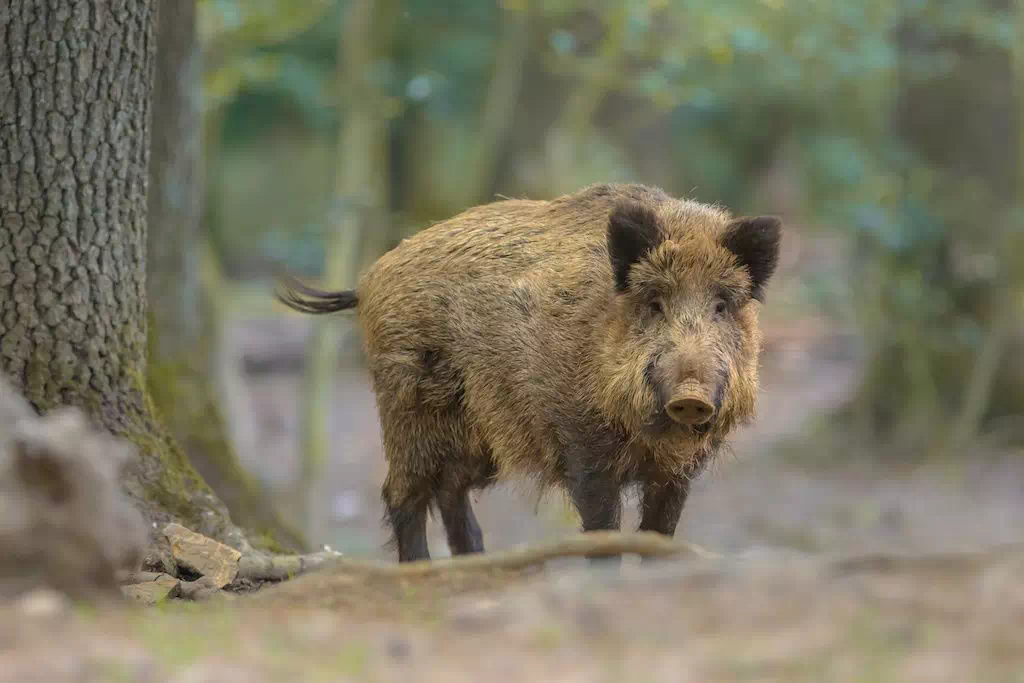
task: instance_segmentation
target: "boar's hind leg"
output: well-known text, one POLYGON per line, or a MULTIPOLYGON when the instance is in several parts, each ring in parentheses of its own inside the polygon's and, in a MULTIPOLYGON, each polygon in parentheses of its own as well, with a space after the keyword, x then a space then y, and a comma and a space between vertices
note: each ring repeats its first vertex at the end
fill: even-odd
POLYGON ((436 498, 447 536, 449 548, 452 555, 484 552, 482 531, 478 523, 471 505, 467 489, 463 488, 452 491, 445 491, 436 498))

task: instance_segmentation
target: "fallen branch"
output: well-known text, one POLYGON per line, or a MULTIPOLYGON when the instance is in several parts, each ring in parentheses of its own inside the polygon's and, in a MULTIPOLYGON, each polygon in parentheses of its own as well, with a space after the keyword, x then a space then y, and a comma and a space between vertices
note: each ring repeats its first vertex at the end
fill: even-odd
POLYGON ((702 559, 715 559, 719 556, 698 546, 677 541, 655 532, 632 532, 594 531, 531 546, 522 546, 503 551, 461 555, 443 559, 419 561, 399 564, 341 558, 324 564, 325 568, 335 571, 354 571, 384 575, 411 577, 419 577, 445 573, 500 570, 511 571, 524 569, 558 559, 577 557, 604 557, 635 553, 645 558, 664 558, 684 556, 702 559))

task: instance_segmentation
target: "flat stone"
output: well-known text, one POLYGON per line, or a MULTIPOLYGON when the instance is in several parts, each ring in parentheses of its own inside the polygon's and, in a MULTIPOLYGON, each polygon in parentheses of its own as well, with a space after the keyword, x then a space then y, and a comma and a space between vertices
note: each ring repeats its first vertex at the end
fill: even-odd
POLYGON ((180 566, 204 577, 208 577, 219 590, 234 580, 238 572, 240 553, 232 548, 200 534, 194 532, 176 523, 165 526, 164 534, 170 544, 173 557, 180 566))
POLYGON ((168 574, 160 572, 141 571, 135 572, 125 572, 118 575, 119 584, 127 585, 143 583, 155 581, 164 577, 170 578, 168 574))
POLYGON ((176 597, 180 584, 179 580, 166 575, 162 575, 156 580, 122 586, 121 591, 126 597, 146 605, 152 605, 163 600, 176 597))

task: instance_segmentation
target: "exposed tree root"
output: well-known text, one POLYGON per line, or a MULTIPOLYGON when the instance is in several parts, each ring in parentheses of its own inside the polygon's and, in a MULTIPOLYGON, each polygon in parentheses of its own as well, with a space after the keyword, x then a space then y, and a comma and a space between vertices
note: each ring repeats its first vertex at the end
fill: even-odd
MULTIPOLYGON (((237 561, 237 572, 229 583, 237 587, 246 583, 282 582, 319 570, 325 570, 333 574, 360 574, 366 576, 398 578, 417 578, 478 572, 523 570, 555 559, 576 557, 591 558, 635 554, 647 559, 683 556, 687 557, 713 559, 719 556, 697 546, 677 541, 653 532, 588 532, 533 546, 522 546, 499 552, 465 555, 436 560, 405 563, 352 559, 332 550, 300 555, 271 555, 256 551, 245 552, 237 561)), ((122 577, 122 583, 138 582, 158 575, 135 572, 132 576, 122 577)), ((214 556, 211 552, 198 551, 200 557, 214 556)), ((221 546, 218 542, 208 539, 210 546, 221 546)), ((201 535, 191 533, 195 537, 202 539, 201 535)))
POLYGON ((240 558, 236 580, 261 581, 283 581, 307 572, 321 568, 329 562, 339 560, 342 556, 338 553, 330 551, 325 551, 301 555, 281 555, 273 556, 260 553, 247 554, 240 558))
POLYGON ((464 555, 435 560, 411 562, 402 564, 341 558, 323 563, 324 568, 333 572, 357 572, 406 577, 421 577, 446 573, 501 570, 511 571, 524 569, 556 559, 576 557, 604 557, 625 554, 636 554, 646 558, 665 558, 682 556, 705 559, 716 559, 718 555, 692 544, 677 541, 655 532, 630 532, 595 531, 580 534, 537 545, 518 547, 496 552, 464 555))

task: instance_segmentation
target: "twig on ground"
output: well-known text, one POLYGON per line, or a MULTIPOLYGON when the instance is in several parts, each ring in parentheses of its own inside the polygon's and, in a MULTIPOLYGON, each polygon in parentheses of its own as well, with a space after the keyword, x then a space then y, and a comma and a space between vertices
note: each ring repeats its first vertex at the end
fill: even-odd
POLYGON ((951 551, 922 554, 882 553, 867 554, 837 559, 828 563, 825 570, 830 574, 836 576, 845 576, 870 572, 892 574, 904 571, 921 572, 929 570, 950 573, 958 571, 973 572, 994 562, 1024 557, 1024 543, 1006 543, 991 547, 983 551, 951 551))

